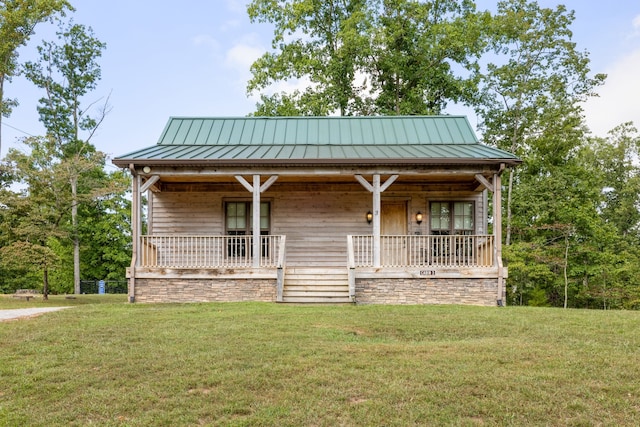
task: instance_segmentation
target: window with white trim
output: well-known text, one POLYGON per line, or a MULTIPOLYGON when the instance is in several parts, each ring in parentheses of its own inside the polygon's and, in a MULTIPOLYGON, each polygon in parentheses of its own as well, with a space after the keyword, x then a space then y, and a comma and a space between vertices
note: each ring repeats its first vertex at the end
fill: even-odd
POLYGON ((475 233, 474 222, 474 202, 431 202, 430 207, 430 229, 432 235, 472 235, 475 233))
MULTIPOLYGON (((245 201, 229 201, 225 203, 225 233, 229 236, 247 236, 253 234, 253 203, 245 201)), ((260 235, 270 235, 270 202, 260 202, 260 235)), ((246 238, 239 238, 237 239, 229 239, 227 246, 228 256, 246 256, 246 238)), ((264 241, 262 247, 263 256, 267 256, 268 246, 264 241)))

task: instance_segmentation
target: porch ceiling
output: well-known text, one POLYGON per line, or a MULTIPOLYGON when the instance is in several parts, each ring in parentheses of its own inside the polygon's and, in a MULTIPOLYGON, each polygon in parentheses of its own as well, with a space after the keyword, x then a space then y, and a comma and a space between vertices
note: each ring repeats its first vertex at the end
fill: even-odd
MULTIPOLYGON (((155 185, 156 191, 209 191, 224 190, 228 191, 239 190, 243 188, 233 175, 182 175, 162 174, 159 181, 155 185)), ((453 174, 442 172, 429 174, 400 174, 394 185, 425 186, 432 190, 437 189, 455 189, 461 191, 475 191, 481 188, 473 172, 453 174)), ((320 187, 330 185, 352 186, 358 189, 362 188, 353 175, 282 175, 274 174, 280 176, 273 187, 315 186, 320 187)), ((261 177, 263 183, 269 178, 270 174, 265 174, 261 177)), ((142 175, 146 179, 150 177, 142 175)))

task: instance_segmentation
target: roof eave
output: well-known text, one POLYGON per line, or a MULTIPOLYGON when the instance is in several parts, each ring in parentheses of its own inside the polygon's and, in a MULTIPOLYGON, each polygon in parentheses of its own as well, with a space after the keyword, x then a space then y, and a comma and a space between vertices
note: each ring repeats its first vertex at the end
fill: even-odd
POLYGON ((113 164, 124 169, 131 165, 158 166, 234 166, 246 165, 251 166, 283 166, 302 165, 309 166, 320 165, 324 166, 365 165, 413 165, 446 165, 450 166, 457 165, 498 165, 515 166, 523 162, 517 158, 423 158, 357 159, 287 159, 281 160, 269 159, 165 159, 116 158, 112 160, 113 164))

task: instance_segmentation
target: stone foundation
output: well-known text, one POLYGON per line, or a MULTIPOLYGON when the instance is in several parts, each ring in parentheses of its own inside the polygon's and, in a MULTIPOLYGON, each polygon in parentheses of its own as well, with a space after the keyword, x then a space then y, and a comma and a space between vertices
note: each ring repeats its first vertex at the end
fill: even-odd
POLYGON ((380 278, 356 278, 356 303, 361 304, 455 304, 489 306, 497 306, 498 279, 493 278, 380 278))
POLYGON ((137 278, 135 282, 135 301, 147 303, 190 302, 226 302, 253 301, 276 302, 276 279, 270 279, 199 279, 177 278, 155 278, 149 279, 137 278))

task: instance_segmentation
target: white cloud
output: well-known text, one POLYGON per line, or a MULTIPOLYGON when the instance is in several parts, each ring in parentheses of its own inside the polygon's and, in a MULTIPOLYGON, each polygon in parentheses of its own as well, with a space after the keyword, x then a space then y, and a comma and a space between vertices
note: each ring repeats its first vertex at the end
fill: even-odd
POLYGON ((218 28, 220 32, 227 32, 241 27, 242 25, 242 21, 238 19, 231 19, 233 20, 228 20, 225 22, 218 28))
POLYGON ((251 76, 250 68, 254 61, 263 55, 266 50, 260 43, 256 41, 256 37, 252 35, 247 35, 239 42, 226 51, 224 62, 224 65, 234 71, 233 75, 236 82, 241 82, 244 86, 251 76))
POLYGON ((226 4, 228 9, 229 10, 236 13, 245 13, 246 11, 247 4, 248 0, 226 0, 226 4))
POLYGON ((220 43, 215 38, 210 35, 204 34, 193 37, 192 42, 197 46, 204 46, 209 48, 214 52, 220 50, 220 43))
POLYGON ((640 70, 640 48, 622 57, 608 68, 605 72, 608 76, 605 83, 598 91, 601 96, 589 100, 584 107, 588 125, 595 135, 603 136, 614 127, 624 122, 633 121, 636 126, 640 126, 640 79, 638 79, 638 70, 640 70))
POLYGON ((242 43, 233 46, 227 51, 225 59, 225 65, 240 72, 248 72, 252 63, 264 53, 264 49, 260 47, 242 43))
POLYGON ((634 17, 632 21, 633 30, 630 36, 631 40, 635 38, 640 37, 640 14, 634 17))

